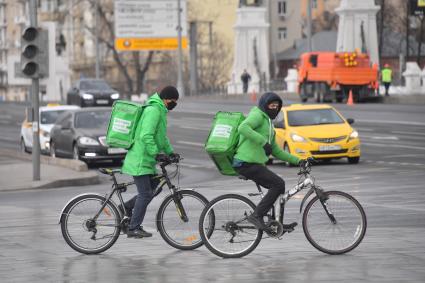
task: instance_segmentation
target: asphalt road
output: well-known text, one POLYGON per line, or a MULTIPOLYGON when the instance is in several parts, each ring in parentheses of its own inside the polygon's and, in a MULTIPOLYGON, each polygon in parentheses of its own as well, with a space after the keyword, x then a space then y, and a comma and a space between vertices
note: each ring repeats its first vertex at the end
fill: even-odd
MULTIPOLYGON (((264 239, 253 253, 243 259, 225 260, 216 257, 203 247, 196 251, 182 252, 169 247, 156 232, 152 239, 128 239, 122 236, 112 248, 101 255, 95 256, 80 255, 66 245, 57 224, 60 210, 71 197, 84 192, 106 193, 110 187, 105 177, 100 185, 88 187, 72 187, 57 189, 0 193, 0 274, 3 282, 20 282, 30 280, 36 282, 114 282, 118 281, 129 282, 300 282, 425 282, 425 247, 423 241, 425 230, 425 186, 423 181, 425 160, 425 107, 369 104, 351 106, 335 105, 346 117, 354 118, 362 143, 362 158, 358 165, 350 165, 344 160, 338 160, 329 164, 312 167, 317 183, 327 190, 342 190, 355 196, 364 207, 368 218, 368 228, 365 239, 358 248, 343 256, 328 256, 314 249, 305 238, 301 226, 281 240, 264 239)), ((227 192, 246 194, 255 190, 253 184, 230 177, 222 177, 216 170, 202 148, 214 113, 219 110, 247 112, 252 105, 249 101, 243 102, 208 100, 185 100, 171 113, 169 119, 169 134, 176 151, 185 157, 181 170, 180 183, 182 187, 192 187, 210 199, 227 192)), ((16 148, 23 106, 0 104, 0 147, 16 148)), ((270 167, 284 178, 289 187, 296 183, 296 168, 287 168, 278 163, 270 167)), ((165 193, 153 200, 149 208, 145 225, 148 230, 155 232, 154 216, 165 193)), ((287 221, 300 221, 298 210, 301 198, 294 198, 287 207, 287 221)), ((134 193, 134 189, 124 194, 127 199, 134 193)))

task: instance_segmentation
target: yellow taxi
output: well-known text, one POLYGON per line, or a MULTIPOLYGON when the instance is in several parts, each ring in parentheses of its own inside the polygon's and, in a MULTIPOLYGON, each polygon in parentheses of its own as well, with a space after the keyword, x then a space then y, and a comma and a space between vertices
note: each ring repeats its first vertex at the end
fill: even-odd
POLYGON ((312 157, 321 160, 326 160, 343 158, 347 158, 349 163, 354 164, 358 163, 361 155, 359 134, 351 125, 355 121, 352 119, 346 119, 335 109, 331 106, 326 104, 308 105, 295 104, 282 108, 281 112, 275 120, 274 124, 276 135, 276 142, 286 151, 300 158, 312 157))

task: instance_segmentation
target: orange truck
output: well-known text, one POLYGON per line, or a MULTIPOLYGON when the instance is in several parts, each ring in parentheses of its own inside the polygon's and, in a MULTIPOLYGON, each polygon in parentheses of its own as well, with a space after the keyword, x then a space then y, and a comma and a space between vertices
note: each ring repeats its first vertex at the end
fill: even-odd
POLYGON ((302 102, 307 102, 308 98, 314 98, 316 102, 333 102, 331 101, 341 102, 348 97, 350 89, 352 90, 353 100, 358 102, 377 96, 378 82, 378 67, 376 63, 372 66, 369 55, 357 52, 308 52, 301 55, 298 67, 298 78, 300 98, 302 102))

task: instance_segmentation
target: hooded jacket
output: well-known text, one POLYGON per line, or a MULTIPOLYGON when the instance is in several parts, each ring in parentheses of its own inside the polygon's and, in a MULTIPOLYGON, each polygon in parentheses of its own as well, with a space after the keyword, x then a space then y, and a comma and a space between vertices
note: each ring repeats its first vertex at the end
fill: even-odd
POLYGON ((265 112, 267 105, 274 101, 276 101, 280 103, 279 112, 282 106, 282 99, 274 93, 266 93, 260 98, 258 107, 252 108, 248 116, 240 125, 238 129, 240 136, 240 138, 234 158, 241 161, 249 163, 264 164, 268 161, 269 157, 265 153, 263 147, 266 143, 270 143, 272 146, 272 155, 280 160, 288 162, 292 164, 297 165, 299 161, 299 158, 284 151, 275 143, 275 131, 271 120, 265 112))
POLYGON ((126 174, 136 176, 152 174, 156 174, 156 155, 163 152, 167 154, 172 154, 173 150, 166 133, 167 129, 167 121, 166 116, 168 111, 164 103, 157 93, 148 99, 147 104, 148 106, 144 109, 135 134, 135 140, 133 145, 129 150, 125 158, 121 172, 126 174))

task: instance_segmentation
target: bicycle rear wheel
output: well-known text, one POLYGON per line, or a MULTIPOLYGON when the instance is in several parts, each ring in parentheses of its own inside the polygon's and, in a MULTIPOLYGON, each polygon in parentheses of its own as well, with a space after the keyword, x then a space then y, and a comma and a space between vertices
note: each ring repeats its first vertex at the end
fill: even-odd
MULTIPOLYGON (((199 218, 204 208, 208 204, 208 200, 198 192, 190 190, 179 190, 175 196, 171 195, 167 196, 162 203, 158 211, 156 218, 158 231, 166 242, 173 247, 182 250, 192 250, 202 246, 203 242, 199 235, 198 224, 199 218), (183 218, 182 211, 183 209, 187 219, 183 218)), ((215 222, 211 216, 209 220, 211 226, 215 222)))
POLYGON ((335 218, 334 224, 327 214, 318 196, 315 196, 306 206, 303 216, 303 227, 305 235, 310 243, 316 248, 322 252, 335 255, 348 252, 358 246, 364 237, 367 225, 366 215, 360 203, 353 197, 346 193, 338 191, 323 192, 326 197, 325 204, 328 210, 335 218))
POLYGON ((202 213, 199 222, 199 231, 202 239, 205 245, 210 251, 218 256, 225 258, 239 258, 249 254, 256 248, 261 240, 263 231, 257 229, 250 223, 245 218, 254 211, 255 207, 252 201, 245 197, 233 194, 227 194, 216 198, 209 203, 202 213), (215 225, 210 225, 210 216, 214 214, 215 225))
POLYGON ((61 217, 61 229, 63 237, 70 247, 81 253, 88 254, 95 254, 100 253, 108 249, 115 243, 119 236, 121 231, 120 224, 120 215, 117 209, 113 203, 108 201, 95 221, 94 216, 99 212, 106 199, 102 196, 94 194, 86 194, 75 198, 66 206, 61 217))

